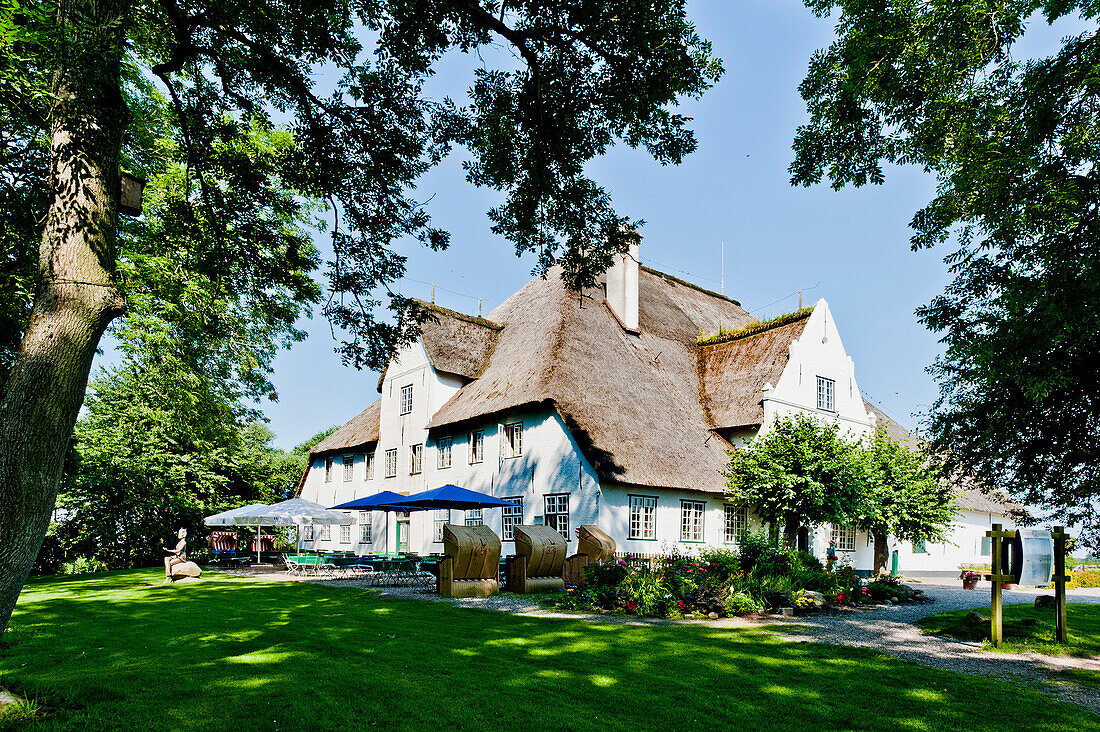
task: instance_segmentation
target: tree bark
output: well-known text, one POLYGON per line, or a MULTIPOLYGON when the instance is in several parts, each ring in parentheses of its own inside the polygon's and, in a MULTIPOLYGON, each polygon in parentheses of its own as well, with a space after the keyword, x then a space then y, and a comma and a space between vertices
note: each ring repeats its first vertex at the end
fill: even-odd
POLYGON ((787 549, 797 549, 797 536, 800 523, 799 519, 795 517, 789 517, 785 523, 784 534, 785 545, 787 549))
POLYGON ((887 537, 885 534, 878 532, 873 532, 874 543, 873 560, 874 569, 872 574, 876 575, 887 573, 888 552, 887 537))
POLYGON ((129 0, 63 0, 57 16, 61 39, 53 86, 51 118, 51 198, 39 250, 38 272, 31 317, 0 401, 0 632, 6 627, 23 584, 41 546, 57 496, 65 454, 84 395, 94 352, 107 325, 124 310, 124 300, 115 281, 117 207, 119 192, 119 162, 122 134, 128 115, 121 93, 122 22, 129 10, 129 0))

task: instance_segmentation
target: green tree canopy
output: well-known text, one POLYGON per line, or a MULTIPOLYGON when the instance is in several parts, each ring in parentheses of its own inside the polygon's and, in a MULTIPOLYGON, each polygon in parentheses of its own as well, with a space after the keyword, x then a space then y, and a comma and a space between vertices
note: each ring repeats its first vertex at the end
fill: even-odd
POLYGON ((903 541, 946 542, 949 528, 958 513, 955 493, 950 484, 938 476, 929 455, 915 450, 888 437, 885 429, 879 428, 871 438, 862 440, 858 446, 866 477, 855 514, 855 525, 872 534, 875 542, 874 570, 885 570, 887 558, 887 536, 892 535, 903 541))
POLYGON ((85 414, 77 423, 58 503, 56 538, 70 556, 96 556, 112 567, 142 566, 160 561, 159 543, 181 526, 189 528, 193 547, 207 534, 202 517, 247 503, 283 500, 294 490, 301 475, 301 457, 271 448, 272 433, 250 410, 242 409, 216 378, 206 378, 178 365, 126 363, 104 373, 90 385, 85 414))
POLYGON ((766 434, 746 446, 732 451, 730 464, 726 472, 728 499, 749 505, 764 522, 783 526, 788 544, 793 545, 799 525, 828 523, 849 524, 854 520, 866 477, 857 448, 840 435, 838 426, 801 413, 777 418, 766 434))
POLYGON ((806 0, 819 16, 835 12, 837 40, 814 55, 801 89, 811 120, 797 131, 792 181, 809 186, 827 177, 835 188, 884 181, 884 164, 915 164, 938 176, 936 197, 913 217, 914 249, 955 242, 946 259, 956 279, 918 315, 929 328, 940 333, 947 350, 931 369, 942 389, 930 423, 932 437, 953 468, 982 476, 986 485, 1007 489, 1020 500, 1044 508, 1066 523, 1080 523, 1094 545, 1100 540, 1097 508, 1100 489, 1100 384, 1095 377, 1100 341, 1100 246, 1100 82, 1100 42, 1097 3, 1064 1, 950 0, 806 0), (1027 59, 1014 52, 1029 26, 1074 17, 1083 31, 1065 38, 1050 57, 1027 59))
POLYGON ((186 331, 185 347, 201 347, 208 332, 226 358, 191 354, 232 377, 243 392, 264 392, 272 345, 296 337, 291 316, 321 294, 307 276, 320 264, 301 233, 321 204, 334 256, 324 269, 324 311, 341 337, 340 353, 349 364, 381 367, 395 342, 409 337, 414 318, 387 321, 382 304, 404 312, 412 305, 389 287, 404 271, 394 243, 411 239, 440 250, 449 240, 412 193, 417 179, 457 145, 464 149, 469 183, 504 192, 504 201, 490 212, 494 231, 536 256, 538 272, 558 261, 570 287, 587 286, 635 237, 639 222, 614 210, 609 193, 585 174, 585 164, 617 142, 644 147, 662 164, 677 163, 696 146, 686 118, 674 110, 680 100, 700 95, 721 75, 721 65, 687 19, 684 0, 506 0, 395 0, 288 4, 259 0, 213 3, 202 0, 13 0, 0 5, 0 283, 0 324, 17 326, 0 333, 0 622, 3 628, 45 530, 96 347, 105 328, 126 309, 138 308, 160 323, 141 325, 142 346, 164 344, 161 334, 186 331), (502 43, 515 58, 475 70, 465 98, 430 98, 423 87, 447 52, 472 53, 502 43), (119 167, 152 180, 165 192, 150 220, 118 225, 119 167))

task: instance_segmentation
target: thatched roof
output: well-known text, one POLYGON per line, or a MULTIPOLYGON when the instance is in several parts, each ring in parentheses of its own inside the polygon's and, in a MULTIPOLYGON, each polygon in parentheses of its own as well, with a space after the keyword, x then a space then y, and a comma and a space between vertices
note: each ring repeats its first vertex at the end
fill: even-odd
POLYGON ((788 364, 790 344, 801 336, 813 308, 806 308, 792 315, 780 317, 768 323, 751 325, 740 332, 704 340, 698 348, 699 368, 704 390, 704 405, 708 412, 713 426, 720 429, 759 425, 763 421, 762 388, 768 382, 774 387, 788 364))
POLYGON ((380 413, 381 399, 378 399, 358 415, 313 447, 310 455, 318 455, 365 447, 378 441, 380 428, 380 413))
POLYGON ((753 320, 736 302, 643 267, 639 273, 639 306, 640 336, 627 335, 604 304, 602 289, 596 287, 580 296, 566 292, 556 269, 530 283, 489 314, 489 320, 502 324, 490 362, 477 380, 461 388, 433 417, 428 427, 435 433, 455 432, 501 412, 537 404, 555 408, 602 479, 629 484, 722 491, 722 471, 728 462, 727 444, 713 433, 700 401, 701 388, 695 342, 700 334, 748 324, 753 320))
MULTIPOLYGON (((958 503, 961 509, 1002 515, 1013 514, 1020 518, 1026 517, 1027 512, 1026 508, 995 490, 984 492, 973 478, 956 478, 951 481, 955 490, 958 503)), ((885 428, 888 437, 915 449, 924 443, 918 436, 894 420, 868 401, 864 400, 867 410, 876 416, 878 426, 885 428)))
MULTIPOLYGON (((419 325, 420 336, 430 362, 437 372, 457 375, 469 380, 477 378, 488 363, 494 347, 497 334, 503 326, 481 317, 472 316, 414 298, 415 303, 424 312, 424 318, 419 325)), ((380 393, 387 369, 383 369, 378 381, 377 388, 380 393)))
POLYGON ((476 379, 488 364, 497 335, 503 326, 484 318, 471 316, 421 301, 416 302, 426 311, 426 317, 420 324, 421 337, 430 362, 436 371, 459 375, 469 379, 476 379))

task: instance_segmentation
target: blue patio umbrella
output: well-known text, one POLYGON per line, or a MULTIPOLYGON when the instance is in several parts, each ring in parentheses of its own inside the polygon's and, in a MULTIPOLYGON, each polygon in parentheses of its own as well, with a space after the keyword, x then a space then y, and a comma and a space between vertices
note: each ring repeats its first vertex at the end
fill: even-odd
POLYGON ((513 506, 512 502, 450 484, 438 488, 407 496, 401 497, 401 504, 412 509, 442 509, 465 510, 485 508, 513 506))
POLYGON ((404 501, 408 496, 390 491, 383 491, 376 494, 360 498, 331 507, 331 509, 358 510, 378 510, 406 512, 413 509, 404 505, 404 501))
POLYGON ((388 554, 389 546, 389 512, 408 512, 428 509, 410 507, 403 504, 407 496, 391 491, 383 491, 376 494, 360 498, 331 507, 333 509, 355 510, 366 511, 380 510, 386 512, 386 554, 388 554))

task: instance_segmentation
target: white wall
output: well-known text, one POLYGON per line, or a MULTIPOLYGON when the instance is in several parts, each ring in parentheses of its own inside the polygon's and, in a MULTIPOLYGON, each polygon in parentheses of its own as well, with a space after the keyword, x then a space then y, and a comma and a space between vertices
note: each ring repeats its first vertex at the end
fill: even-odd
POLYGON ((965 510, 960 512, 946 543, 925 543, 926 554, 914 554, 912 542, 900 542, 891 537, 890 549, 898 551, 900 573, 918 575, 926 573, 957 575, 959 564, 989 564, 991 559, 989 554, 981 555, 983 538, 994 522, 999 523, 1007 530, 1018 528, 1016 524, 1006 516, 984 512, 965 510))
POLYGON ((809 414, 838 423, 842 431, 855 439, 874 430, 875 418, 866 409, 856 381, 854 363, 845 350, 827 302, 823 298, 816 303, 800 338, 792 342, 789 351, 790 360, 776 384, 764 386, 763 398, 764 416, 759 435, 765 435, 777 417, 799 412, 809 414), (835 381, 835 412, 817 409, 817 380, 819 376, 835 381))

